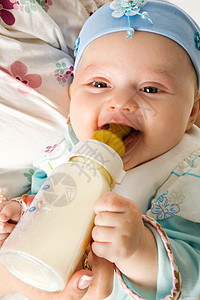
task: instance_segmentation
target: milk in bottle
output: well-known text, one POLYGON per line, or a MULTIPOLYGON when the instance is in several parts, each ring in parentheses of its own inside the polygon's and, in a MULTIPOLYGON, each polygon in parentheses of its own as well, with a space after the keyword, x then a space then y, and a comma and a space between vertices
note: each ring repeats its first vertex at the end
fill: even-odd
MULTIPOLYGON (((11 273, 26 283, 43 290, 53 292, 62 290, 73 273, 85 250, 90 240, 91 231, 93 226, 94 214, 93 208, 95 201, 103 195, 106 191, 110 191, 115 183, 120 183, 124 177, 123 164, 121 159, 117 152, 104 143, 93 139, 80 141, 74 148, 68 162, 55 168, 45 182, 35 197, 32 203, 3 246, 0 251, 0 261, 11 273)), ((122 143, 119 145, 119 141, 115 135, 99 131, 93 138, 105 140, 108 145, 110 139, 113 149, 117 147, 121 149, 122 143)))

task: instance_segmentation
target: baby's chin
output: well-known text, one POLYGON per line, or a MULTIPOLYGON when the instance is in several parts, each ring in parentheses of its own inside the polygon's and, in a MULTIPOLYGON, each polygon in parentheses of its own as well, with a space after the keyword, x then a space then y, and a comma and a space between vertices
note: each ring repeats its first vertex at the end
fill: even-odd
POLYGON ((123 164, 125 172, 126 171, 127 171, 134 168, 135 167, 139 165, 139 162, 134 162, 132 158, 133 158, 132 154, 129 152, 130 153, 125 153, 122 157, 123 164))

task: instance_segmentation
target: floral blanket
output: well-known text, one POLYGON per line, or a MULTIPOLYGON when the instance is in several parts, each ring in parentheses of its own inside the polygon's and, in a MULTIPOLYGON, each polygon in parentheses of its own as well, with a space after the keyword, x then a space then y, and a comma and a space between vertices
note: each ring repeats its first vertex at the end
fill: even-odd
POLYGON ((85 20, 97 9, 109 0, 0 0, 0 117, 0 193, 4 193, 8 198, 25 193, 29 189, 32 175, 34 171, 32 165, 34 161, 40 159, 46 153, 50 152, 63 138, 63 130, 68 112, 68 88, 73 76, 73 52, 76 38, 85 20))

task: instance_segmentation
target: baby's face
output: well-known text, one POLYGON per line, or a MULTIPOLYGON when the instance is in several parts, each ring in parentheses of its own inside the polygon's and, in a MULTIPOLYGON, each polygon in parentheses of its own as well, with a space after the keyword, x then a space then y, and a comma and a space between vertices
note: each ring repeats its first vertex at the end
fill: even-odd
POLYGON ((126 151, 122 158, 124 163, 125 171, 148 161, 164 153, 172 148, 180 141, 184 134, 191 126, 191 114, 196 95, 196 75, 188 55, 179 45, 169 39, 152 33, 136 32, 132 38, 126 39, 126 32, 121 32, 104 36, 94 41, 87 47, 79 64, 72 84, 70 88, 70 117, 73 128, 79 140, 90 138, 96 130, 106 128, 106 124, 117 123, 132 127, 132 134, 125 141, 126 151))

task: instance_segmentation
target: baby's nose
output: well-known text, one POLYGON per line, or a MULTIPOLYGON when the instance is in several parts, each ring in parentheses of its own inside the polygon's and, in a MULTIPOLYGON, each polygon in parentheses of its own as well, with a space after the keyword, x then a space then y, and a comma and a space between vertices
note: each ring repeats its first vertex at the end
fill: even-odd
POLYGON ((113 105, 113 103, 109 105, 109 109, 112 110, 118 110, 130 112, 133 112, 133 109, 131 105, 127 103, 125 105, 117 104, 119 103, 114 103, 113 105))
POLYGON ((107 107, 109 110, 122 111, 127 113, 131 113, 138 109, 139 104, 137 100, 137 91, 135 91, 135 89, 128 87, 124 88, 116 88, 109 96, 107 103, 107 107))
POLYGON ((125 112, 130 113, 134 112, 138 108, 138 104, 136 100, 134 95, 129 93, 124 92, 126 93, 122 94, 124 93, 115 94, 109 102, 108 100, 108 108, 111 110, 116 110, 125 112))

